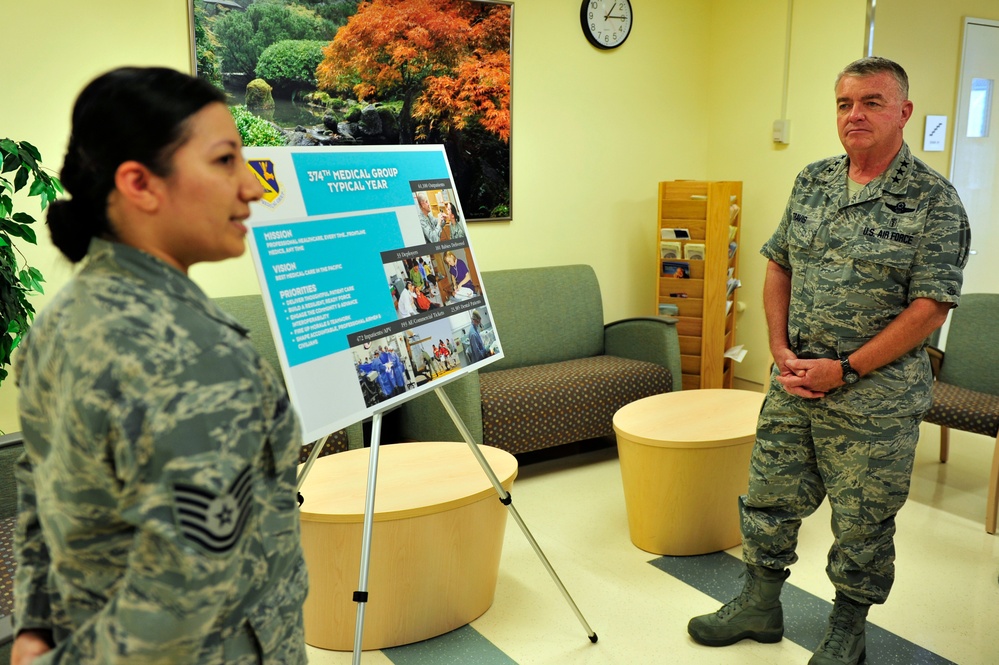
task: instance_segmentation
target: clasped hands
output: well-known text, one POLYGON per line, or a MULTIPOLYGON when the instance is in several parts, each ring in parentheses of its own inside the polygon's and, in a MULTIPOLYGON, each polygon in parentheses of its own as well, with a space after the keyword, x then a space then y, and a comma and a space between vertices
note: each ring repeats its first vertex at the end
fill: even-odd
POLYGON ((816 399, 824 397, 828 392, 845 384, 842 378, 843 372, 841 362, 835 359, 800 359, 788 348, 774 359, 780 372, 777 379, 787 393, 809 399, 816 399))

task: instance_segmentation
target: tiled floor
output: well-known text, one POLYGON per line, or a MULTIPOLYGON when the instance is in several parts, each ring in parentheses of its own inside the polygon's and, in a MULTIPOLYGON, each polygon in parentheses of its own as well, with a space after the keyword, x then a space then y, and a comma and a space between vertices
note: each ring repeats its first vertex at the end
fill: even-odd
MULTIPOLYGON (((691 642, 684 629, 690 616, 716 610, 720 604, 710 595, 731 596, 739 589, 739 548, 699 558, 663 559, 640 550, 630 543, 616 450, 610 447, 524 466, 512 492, 514 504, 599 639, 593 645, 514 521, 509 519, 494 605, 480 618, 460 630, 420 644, 363 654, 362 663, 406 665, 453 664, 701 664, 776 665, 805 663, 821 635, 832 590, 823 570, 830 541, 828 504, 803 523, 798 554, 784 597, 788 635, 779 644, 765 645, 747 641, 717 650, 691 642)), ((868 663, 956 663, 963 665, 999 664, 999 539, 984 532, 984 510, 994 441, 982 436, 953 432, 950 461, 944 466, 937 461, 938 427, 924 424, 909 501, 898 517, 896 584, 888 603, 871 609, 868 663)), ((351 663, 352 654, 310 649, 311 665, 351 663)))

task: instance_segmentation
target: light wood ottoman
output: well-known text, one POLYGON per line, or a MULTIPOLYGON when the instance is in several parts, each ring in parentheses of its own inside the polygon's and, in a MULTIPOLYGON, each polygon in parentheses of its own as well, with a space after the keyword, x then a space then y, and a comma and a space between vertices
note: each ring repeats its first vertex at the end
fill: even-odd
MULTIPOLYGON (((379 458, 362 650, 379 649, 424 640, 455 629, 482 615, 493 602, 507 513, 488 477, 466 443, 436 442, 380 445, 379 458)), ((352 597, 359 583, 363 518, 370 449, 357 449, 317 459, 300 491, 305 499, 301 509, 302 542, 310 580, 310 590, 304 606, 306 643, 321 648, 345 651, 353 650, 357 607, 352 597)), ((507 492, 517 473, 517 461, 510 453, 482 445, 480 449, 507 492)))
POLYGON ((737 498, 747 491, 750 455, 755 438, 756 425, 764 394, 750 391, 723 389, 702 389, 665 393, 638 400, 619 409, 613 419, 617 442, 631 540, 638 547, 654 554, 689 555, 709 553, 737 546, 741 541, 737 498))

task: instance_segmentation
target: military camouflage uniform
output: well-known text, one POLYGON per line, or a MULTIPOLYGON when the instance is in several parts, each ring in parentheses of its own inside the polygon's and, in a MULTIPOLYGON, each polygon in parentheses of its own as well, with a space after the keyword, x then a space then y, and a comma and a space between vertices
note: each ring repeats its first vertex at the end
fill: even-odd
MULTIPOLYGON (((836 589, 859 602, 883 603, 894 578, 894 517, 907 498, 919 423, 931 403, 932 376, 925 348, 921 345, 852 384, 838 388, 819 400, 806 399, 787 394, 773 376, 759 421, 757 440, 752 456, 749 491, 741 500, 744 558, 749 564, 782 570, 794 562, 800 520, 813 512, 827 493, 833 510, 834 543, 829 554, 827 572, 836 589)), ((957 305, 970 238, 967 216, 952 185, 920 162, 904 144, 889 168, 850 200, 847 188, 848 157, 844 156, 813 163, 799 174, 780 226, 760 252, 792 274, 788 333, 790 349, 802 358, 837 358, 850 355, 887 326, 917 297, 957 305)))
POLYGON ((15 629, 51 630, 56 647, 36 663, 298 664, 306 662, 301 608, 308 586, 300 542, 294 478, 301 441, 299 426, 280 379, 254 351, 244 329, 214 305, 186 276, 148 255, 120 244, 94 240, 79 274, 38 317, 19 356, 20 411, 26 451, 17 468, 20 510, 16 536, 15 629))

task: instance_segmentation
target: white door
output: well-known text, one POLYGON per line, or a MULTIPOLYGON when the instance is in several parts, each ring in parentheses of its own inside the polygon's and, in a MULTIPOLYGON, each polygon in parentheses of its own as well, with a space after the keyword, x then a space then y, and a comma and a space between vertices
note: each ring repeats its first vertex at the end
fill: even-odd
POLYGON ((963 293, 999 293, 999 106, 995 103, 999 90, 999 21, 966 18, 958 107, 955 128, 951 181, 957 189, 969 215, 972 239, 972 251, 964 275, 963 293))

